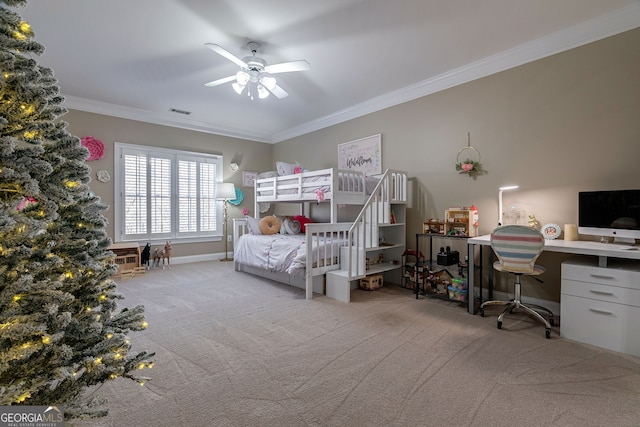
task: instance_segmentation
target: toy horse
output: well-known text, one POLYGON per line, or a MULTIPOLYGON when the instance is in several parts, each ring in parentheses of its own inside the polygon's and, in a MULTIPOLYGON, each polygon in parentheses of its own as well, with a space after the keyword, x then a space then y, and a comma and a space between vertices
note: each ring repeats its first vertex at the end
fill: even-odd
POLYGON ((155 248, 154 250, 153 257, 153 261, 152 265, 153 267, 157 267, 160 266, 160 261, 162 257, 161 253, 160 248, 155 248))
POLYGON ((163 270, 164 268, 164 261, 166 258, 168 268, 170 269, 171 267, 171 262, 170 264, 172 250, 171 241, 166 241, 166 242, 162 251, 163 261, 163 270))
POLYGON ((151 247, 149 243, 147 243, 143 250, 141 254, 141 266, 146 268, 148 270, 150 266, 151 247))

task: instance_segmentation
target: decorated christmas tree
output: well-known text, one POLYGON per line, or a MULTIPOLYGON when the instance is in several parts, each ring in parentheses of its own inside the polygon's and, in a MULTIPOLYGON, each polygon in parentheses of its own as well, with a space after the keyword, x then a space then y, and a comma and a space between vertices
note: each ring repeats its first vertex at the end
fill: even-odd
POLYGON ((37 42, 29 25, 21 19, 14 7, 26 5, 26 0, 0 0, 0 361, 0 405, 64 405, 66 418, 105 415, 107 411, 91 397, 94 386, 123 376, 143 383, 140 369, 150 367, 153 354, 132 352, 128 334, 146 328, 143 307, 117 309, 116 300, 122 299, 111 276, 116 270, 106 230, 106 221, 102 213, 106 207, 89 189, 90 169, 85 162, 89 152, 67 130, 67 124, 58 119, 66 113, 52 70, 38 65, 36 58, 45 48, 37 42))

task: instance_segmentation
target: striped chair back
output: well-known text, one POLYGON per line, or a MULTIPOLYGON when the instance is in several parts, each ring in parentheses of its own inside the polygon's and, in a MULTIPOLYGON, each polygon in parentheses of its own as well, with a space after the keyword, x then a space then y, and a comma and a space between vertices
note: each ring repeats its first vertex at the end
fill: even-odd
POLYGON ((490 238, 491 246, 498 258, 503 270, 515 273, 532 273, 534 270, 534 265, 536 260, 544 248, 545 241, 544 237, 540 231, 534 228, 522 225, 506 225, 497 228, 492 231, 490 238))

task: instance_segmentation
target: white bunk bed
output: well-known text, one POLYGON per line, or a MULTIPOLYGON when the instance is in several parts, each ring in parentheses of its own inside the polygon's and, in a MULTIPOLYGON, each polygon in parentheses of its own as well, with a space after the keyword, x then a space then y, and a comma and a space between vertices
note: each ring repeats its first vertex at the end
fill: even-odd
POLYGON ((322 190, 325 202, 331 203, 331 223, 307 223, 305 235, 288 236, 276 235, 249 235, 246 219, 234 219, 233 235, 234 241, 234 262, 236 271, 242 271, 305 289, 307 299, 311 299, 313 293, 325 294, 325 274, 330 271, 343 270, 350 281, 364 276, 364 261, 366 249, 378 244, 375 229, 378 225, 390 221, 390 203, 406 202, 407 177, 405 172, 387 170, 383 175, 376 177, 366 177, 360 172, 326 169, 291 175, 256 180, 255 195, 255 212, 259 213, 259 203, 290 202, 317 202, 316 190, 322 190), (355 222, 336 222, 338 205, 358 205, 363 207, 355 222), (280 254, 284 239, 294 239, 290 255, 280 254), (251 255, 261 250, 269 253, 269 257, 255 258, 251 255), (275 263, 276 258, 286 260, 285 264, 275 263), (267 249, 257 249, 258 243, 267 249), (246 235, 245 241, 240 240, 246 235))
POLYGON ((379 181, 379 177, 367 177, 361 172, 331 168, 321 170, 310 171, 289 175, 258 179, 255 186, 255 201, 254 212, 260 212, 260 203, 299 202, 316 202, 319 196, 317 190, 321 191, 325 202, 331 203, 331 223, 337 223, 337 206, 342 205, 363 205, 366 195, 371 193, 379 181))

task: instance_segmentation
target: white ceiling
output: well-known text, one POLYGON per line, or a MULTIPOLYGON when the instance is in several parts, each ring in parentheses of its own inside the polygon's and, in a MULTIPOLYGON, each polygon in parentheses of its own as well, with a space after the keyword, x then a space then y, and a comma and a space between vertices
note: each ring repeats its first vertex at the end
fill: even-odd
POLYGON ((384 108, 640 26, 640 0, 233 0, 33 0, 25 7, 16 10, 29 22, 46 50, 38 62, 53 69, 69 108, 271 143, 278 142, 384 108), (204 83, 236 73, 237 66, 204 46, 215 42, 241 58, 249 54, 245 43, 253 40, 262 43, 260 55, 271 64, 306 59, 312 67, 307 71, 277 75, 279 85, 290 94, 286 99, 253 100, 236 94, 229 84, 208 89, 204 83), (187 116, 169 112, 172 108, 192 112, 187 116))

